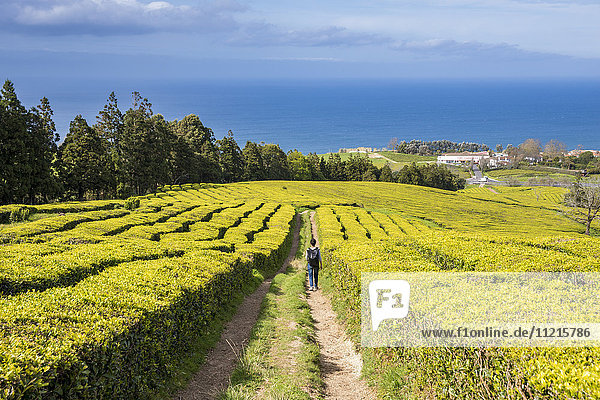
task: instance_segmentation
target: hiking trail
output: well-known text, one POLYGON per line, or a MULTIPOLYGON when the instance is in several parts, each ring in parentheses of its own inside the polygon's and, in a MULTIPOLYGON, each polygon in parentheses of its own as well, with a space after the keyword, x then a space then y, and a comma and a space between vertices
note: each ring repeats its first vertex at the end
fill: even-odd
MULTIPOLYGON (((337 322, 335 313, 332 308, 329 298, 324 295, 321 290, 309 291, 307 296, 312 315, 315 322, 316 337, 320 350, 320 360, 322 377, 325 385, 325 400, 376 400, 375 392, 360 377, 362 366, 362 357, 356 351, 353 344, 347 336, 342 326, 337 322)), ((316 224, 314 218, 315 212, 311 212, 310 216, 313 237, 319 242, 316 224)))
MULTIPOLYGON (((250 337, 251 332, 257 321, 262 302, 271 285, 272 278, 268 278, 251 294, 247 296, 237 309, 233 318, 227 323, 219 341, 206 357, 206 361, 185 387, 175 394, 172 400, 205 400, 214 399, 219 393, 227 388, 230 382, 230 377, 250 337)), ((299 234, 301 226, 300 214, 296 214, 292 245, 289 253, 281 268, 274 275, 285 271, 294 259, 299 245, 299 234)))

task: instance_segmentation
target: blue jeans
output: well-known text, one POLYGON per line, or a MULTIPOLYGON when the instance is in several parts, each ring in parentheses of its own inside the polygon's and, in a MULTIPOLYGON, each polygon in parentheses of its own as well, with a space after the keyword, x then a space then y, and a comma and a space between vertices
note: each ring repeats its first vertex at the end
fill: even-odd
POLYGON ((318 277, 319 267, 317 266, 314 267, 309 264, 308 263, 307 269, 308 267, 309 285, 311 287, 318 287, 318 277), (313 281, 314 279, 314 283, 313 285, 313 281))

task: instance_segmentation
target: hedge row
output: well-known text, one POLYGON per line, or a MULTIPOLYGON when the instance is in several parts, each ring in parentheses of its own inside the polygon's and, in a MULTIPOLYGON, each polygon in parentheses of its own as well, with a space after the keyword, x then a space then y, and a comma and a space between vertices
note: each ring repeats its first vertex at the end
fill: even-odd
MULTIPOLYGON (((195 234, 195 240, 209 240, 222 239, 228 229, 234 228, 240 224, 243 218, 245 218, 264 204, 258 201, 250 201, 235 207, 229 207, 216 214, 214 214, 210 220, 205 222, 199 222, 190 226, 190 231, 195 234)), ((191 234, 189 238, 193 237, 191 234)))
POLYGON ((146 398, 160 389, 163 382, 171 377, 179 362, 202 332, 202 327, 210 324, 215 314, 241 287, 252 275, 251 269, 271 270, 281 263, 290 246, 293 209, 284 207, 268 229, 257 234, 253 243, 246 244, 248 252, 225 253, 205 250, 187 253, 180 257, 120 264, 81 281, 77 285, 66 288, 54 288, 41 292, 30 292, 0 300, 0 397, 8 399, 117 399, 146 398))
POLYGON ((34 236, 47 233, 60 232, 71 229, 80 224, 92 221, 102 221, 110 219, 119 218, 130 213, 128 210, 115 210, 93 211, 83 213, 67 214, 44 218, 31 222, 5 228, 0 231, 0 243, 7 243, 13 241, 17 241, 34 236))
POLYGON ((266 229, 268 222, 280 207, 280 205, 275 203, 266 203, 246 217, 244 217, 238 225, 227 230, 223 238, 225 240, 234 243, 245 243, 253 240, 254 235, 266 229))
MULTIPOLYGON (((98 223, 82 224, 77 228, 62 235, 61 240, 68 238, 85 238, 91 243, 84 243, 77 246, 67 246, 57 240, 39 244, 25 244, 12 245, 12 254, 18 254, 20 247, 28 251, 16 257, 0 256, 0 294, 9 295, 30 290, 44 290, 52 287, 72 285, 88 276, 120 263, 136 260, 145 260, 177 255, 198 248, 198 244, 187 246, 177 245, 175 251, 168 247, 173 238, 157 245, 148 240, 158 240, 160 236, 170 232, 181 232, 187 230, 190 224, 213 217, 221 221, 217 216, 223 209, 221 204, 194 208, 171 217, 165 222, 159 222, 152 225, 142 225, 134 226, 113 238, 101 238, 107 231, 91 231, 90 224, 98 229, 98 223)), ((169 207, 158 213, 130 214, 120 220, 103 221, 100 226, 110 230, 134 223, 147 223, 161 219, 176 212, 189 209, 188 205, 180 204, 169 207)), ((234 249, 232 238, 225 242, 199 246, 203 249, 218 249, 229 252, 234 249)), ((235 203, 233 208, 225 208, 227 216, 226 220, 236 215, 239 220, 248 211, 235 203)), ((187 233, 177 238, 181 240, 196 239, 196 234, 187 233)), ((261 218, 258 230, 264 227, 263 219, 267 218, 263 211, 254 217, 261 218)), ((249 239, 245 237, 239 243, 245 243, 249 239)), ((245 207, 251 210, 255 205, 245 207)))
POLYGON ((55 235, 48 235, 41 238, 46 240, 55 239, 79 239, 86 240, 86 239, 117 235, 124 232, 133 227, 143 225, 152 225, 158 223, 164 222, 173 217, 197 207, 197 205, 186 203, 175 203, 175 204, 163 207, 159 211, 149 212, 144 212, 137 210, 128 214, 121 218, 116 218, 83 223, 68 232, 55 235))
POLYGON ((0 295, 10 295, 31 290, 41 291, 49 288, 72 285, 93 274, 121 263, 136 260, 147 260, 170 256, 181 255, 181 251, 173 251, 168 248, 146 240, 119 240, 113 239, 93 244, 82 244, 65 251, 53 253, 41 256, 33 255, 26 258, 0 258, 0 295))
MULTIPOLYGON (((450 269, 487 271, 502 270, 516 271, 597 270, 600 265, 594 253, 586 254, 584 250, 595 246, 588 238, 573 240, 547 239, 531 242, 503 239, 492 236, 462 234, 454 231, 420 229, 410 230, 411 225, 399 215, 390 215, 390 219, 413 234, 386 241, 351 240, 352 237, 361 237, 363 231, 351 232, 355 225, 341 226, 329 208, 319 208, 317 215, 325 268, 335 289, 333 295, 343 311, 351 334, 355 340, 360 341, 360 274, 365 271, 437 271, 450 269), (347 233, 348 240, 340 240, 339 229, 347 233)), ((381 388, 384 397, 395 398, 408 392, 443 399, 500 398, 578 399, 600 398, 600 352, 595 348, 408 348, 387 349, 364 350, 370 361, 369 377, 375 381, 386 382, 381 388), (399 374, 392 386, 388 378, 399 374)), ((380 215, 375 215, 378 220, 386 220, 380 215)))
POLYGON ((124 202, 120 200, 96 200, 98 201, 55 203, 46 204, 34 206, 19 204, 13 204, 0 206, 0 223, 9 223, 11 213, 15 210, 24 209, 28 210, 29 214, 42 213, 75 213, 93 211, 108 210, 122 207, 124 202))

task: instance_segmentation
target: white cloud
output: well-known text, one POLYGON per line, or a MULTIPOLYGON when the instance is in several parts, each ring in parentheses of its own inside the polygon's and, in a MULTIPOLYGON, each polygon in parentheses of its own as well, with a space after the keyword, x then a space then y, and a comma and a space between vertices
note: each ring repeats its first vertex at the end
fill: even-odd
POLYGON ((220 31, 235 28, 236 24, 233 15, 245 8, 235 1, 206 1, 197 6, 177 5, 167 1, 155 1, 147 3, 137 0, 61 0, 39 1, 26 0, 19 2, 13 1, 5 7, 6 13, 3 18, 9 25, 4 28, 15 29, 29 33, 37 33, 61 35, 80 34, 110 35, 154 32, 161 31, 220 31))

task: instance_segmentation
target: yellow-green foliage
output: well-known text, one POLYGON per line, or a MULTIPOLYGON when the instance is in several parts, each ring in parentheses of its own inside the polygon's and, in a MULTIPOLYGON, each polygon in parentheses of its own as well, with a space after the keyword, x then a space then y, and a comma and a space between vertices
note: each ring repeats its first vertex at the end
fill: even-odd
MULTIPOLYGON (((336 274, 336 284, 350 311, 358 309, 358 280, 362 271, 427 270, 597 270, 600 253, 599 239, 582 237, 583 227, 560 214, 561 189, 498 188, 498 194, 482 188, 456 192, 390 183, 366 182, 293 182, 271 181, 222 185, 206 184, 163 187, 157 194, 140 197, 140 207, 125 211, 122 201, 86 202, 32 207, 33 221, 0 226, 0 398, 143 398, 156 391, 199 332, 198 328, 209 323, 216 310, 251 276, 251 270, 274 271, 287 253, 295 207, 318 207, 317 219, 326 268, 336 274), (35 219, 40 212, 50 213, 46 218, 35 219)), ((465 393, 483 393, 482 377, 487 377, 488 389, 501 396, 523 390, 534 395, 590 398, 597 394, 597 358, 595 350, 489 350, 482 352, 459 349, 439 350, 382 352, 382 359, 411 361, 413 381, 424 387, 426 381, 440 397, 453 397, 442 389, 454 385, 465 393)))
MULTIPOLYGON (((442 270, 473 271, 597 271, 600 267, 600 240, 596 238, 555 236, 535 238, 516 238, 512 235, 496 236, 484 232, 473 233, 442 229, 430 229, 421 222, 395 214, 370 213, 360 208, 322 206, 317 213, 325 265, 333 279, 337 297, 347 305, 351 332, 358 336, 360 321, 360 273, 367 271, 438 271, 442 270), (365 226, 372 227, 374 216, 389 237, 379 236, 371 240, 364 237, 365 226), (349 218, 355 214, 359 219, 349 218)), ((536 398, 585 399, 600 397, 600 353, 594 348, 465 349, 461 348, 419 348, 413 349, 381 349, 375 352, 382 375, 385 369, 401 368, 406 377, 404 386, 398 382, 394 387, 382 389, 390 396, 398 396, 407 390, 443 398, 505 398, 520 397, 523 392, 536 398)), ((519 191, 510 195, 528 196, 527 192, 519 191)))
POLYGON ((176 365, 221 306, 253 276, 253 268, 265 275, 280 266, 291 244, 291 228, 295 210, 290 204, 238 201, 238 192, 228 189, 210 195, 214 200, 207 202, 207 197, 175 191, 142 198, 140 207, 133 211, 91 211, 53 225, 55 217, 6 228, 1 232, 14 241, 20 237, 31 239, 31 243, 1 244, 0 263, 0 398, 42 398, 57 399, 80 398, 145 398, 160 389, 163 381, 171 376, 176 365), (203 227, 218 235, 205 240, 197 239, 204 233, 203 227))

